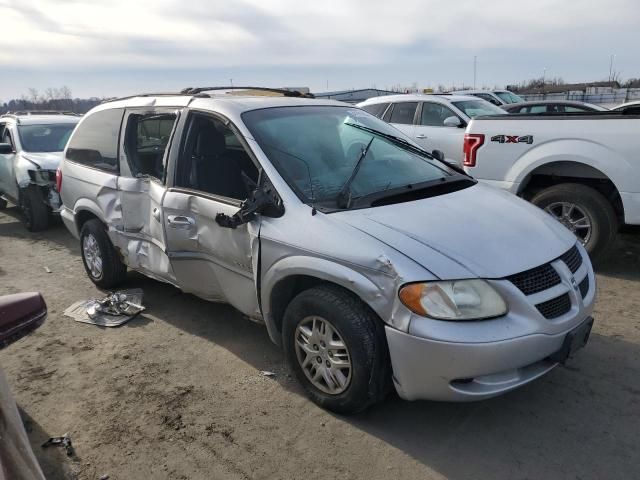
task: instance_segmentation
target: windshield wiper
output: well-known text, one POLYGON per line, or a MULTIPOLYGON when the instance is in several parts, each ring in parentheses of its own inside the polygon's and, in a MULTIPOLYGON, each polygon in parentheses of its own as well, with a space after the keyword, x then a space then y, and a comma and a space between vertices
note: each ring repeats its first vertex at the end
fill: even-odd
POLYGON ((433 156, 432 154, 425 150, 416 146, 400 137, 379 131, 375 129, 361 125, 349 122, 345 122, 345 124, 353 127, 384 138, 406 150, 410 151, 424 157, 440 162, 453 170, 466 176, 469 176, 462 168, 439 159, 433 156))
POLYGON ((350 206, 352 198, 351 191, 350 187, 358 173, 363 162, 375 137, 371 137, 371 139, 364 148, 363 148, 359 157, 350 176, 341 189, 337 197, 337 203, 339 208, 344 208, 348 209, 350 206))

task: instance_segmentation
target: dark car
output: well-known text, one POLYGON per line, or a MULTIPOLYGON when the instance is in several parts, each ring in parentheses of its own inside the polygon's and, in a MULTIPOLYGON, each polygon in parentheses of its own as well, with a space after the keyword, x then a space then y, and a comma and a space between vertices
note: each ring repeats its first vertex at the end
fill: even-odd
POLYGON ((556 113, 560 114, 567 113, 607 111, 607 109, 597 105, 576 101, 558 101, 547 100, 543 101, 534 101, 511 104, 500 106, 509 113, 531 114, 542 113, 556 113))
MULTIPOLYGON (((0 479, 25 480, 45 480, 44 476, 33 453, 17 407, 12 395, 4 373, 0 367, 0 479)), ((35 292, 8 295, 0 297, 0 349, 12 343, 33 331, 43 323, 47 315, 46 303, 40 294, 35 292)))

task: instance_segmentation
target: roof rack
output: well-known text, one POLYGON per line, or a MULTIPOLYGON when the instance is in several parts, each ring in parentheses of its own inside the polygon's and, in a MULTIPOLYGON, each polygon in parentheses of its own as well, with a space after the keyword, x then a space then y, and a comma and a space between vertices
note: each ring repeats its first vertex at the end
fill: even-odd
POLYGON ((316 98, 310 93, 304 93, 297 90, 290 90, 278 88, 259 87, 249 86, 216 86, 214 87, 201 87, 193 88, 189 87, 182 90, 180 93, 188 95, 195 95, 209 91, 224 90, 252 90, 279 93, 286 97, 316 98))
POLYGON ((167 92, 145 93, 104 100, 102 103, 107 103, 139 97, 181 96, 192 96, 202 98, 211 98, 206 92, 210 91, 229 90, 252 90, 279 93, 286 97, 311 98, 316 98, 312 93, 304 93, 297 90, 292 90, 264 87, 242 86, 217 86, 215 87, 188 87, 178 92, 167 92))
POLYGON ((65 115, 80 116, 77 113, 69 111, 45 110, 20 110, 16 111, 10 111, 2 116, 19 116, 24 115, 28 116, 35 115, 65 115))

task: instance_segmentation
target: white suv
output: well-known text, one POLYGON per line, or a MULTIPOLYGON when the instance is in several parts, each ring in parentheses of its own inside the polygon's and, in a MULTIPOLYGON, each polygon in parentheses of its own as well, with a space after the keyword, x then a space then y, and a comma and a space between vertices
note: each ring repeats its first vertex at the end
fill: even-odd
POLYGON ((429 151, 438 150, 444 154, 444 159, 451 164, 462 165, 465 127, 473 117, 481 115, 506 115, 505 111, 485 101, 472 96, 451 95, 447 94, 439 95, 402 95, 374 97, 357 105, 364 110, 388 122, 410 137, 422 147, 429 151))
POLYGON ((56 170, 62 157, 62 153, 71 134, 80 119, 78 115, 59 112, 39 112, 20 112, 0 116, 0 209, 5 208, 8 200, 21 207, 26 227, 31 231, 39 231, 47 228, 51 214, 58 212, 60 205, 60 197, 55 187, 56 177, 56 170))

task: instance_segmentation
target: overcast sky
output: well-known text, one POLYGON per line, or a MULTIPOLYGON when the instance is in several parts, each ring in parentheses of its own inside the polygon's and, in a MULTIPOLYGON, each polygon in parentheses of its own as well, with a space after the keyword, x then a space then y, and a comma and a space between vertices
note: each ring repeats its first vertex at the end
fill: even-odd
POLYGON ((105 2, 74 0, 0 0, 0 100, 19 96, 30 87, 41 89, 68 85, 75 96, 111 96, 147 91, 172 90, 189 86, 227 85, 233 79, 234 85, 307 86, 316 91, 414 84, 425 86, 473 84, 473 57, 478 56, 477 86, 505 85, 546 74, 547 78, 558 76, 569 82, 608 79, 610 54, 615 54, 614 68, 623 78, 640 77, 639 28, 640 0, 537 0, 529 3, 510 0, 395 0, 236 0, 218 1, 180 0, 110 0, 105 2))

